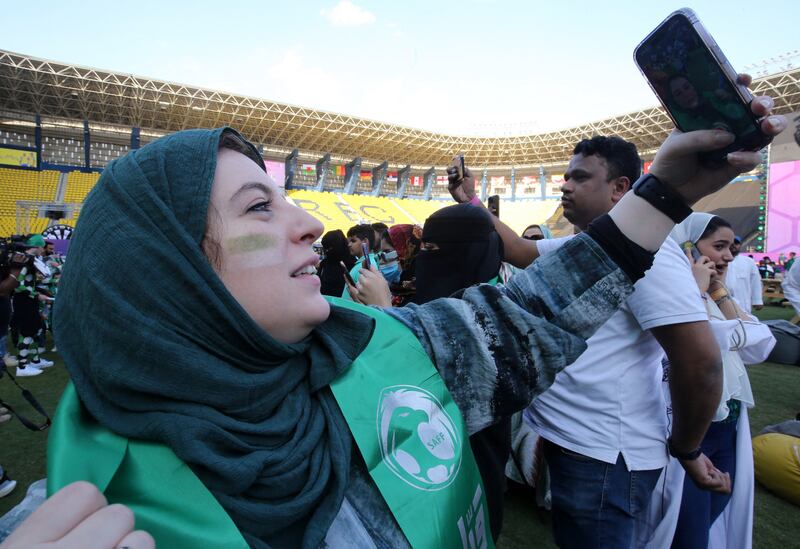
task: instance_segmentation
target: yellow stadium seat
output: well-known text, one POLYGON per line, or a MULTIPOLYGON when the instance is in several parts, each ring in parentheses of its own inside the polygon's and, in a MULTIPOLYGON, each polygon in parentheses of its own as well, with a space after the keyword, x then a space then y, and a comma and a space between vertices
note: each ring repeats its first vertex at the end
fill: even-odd
POLYGON ((82 203, 99 178, 100 173, 85 173, 77 171, 69 172, 64 198, 64 202, 69 203, 82 203))
POLYGON ((398 208, 406 214, 406 219, 405 223, 412 223, 422 225, 429 216, 440 209, 453 204, 449 201, 431 201, 408 199, 390 199, 398 208))
POLYGON ((558 200, 534 201, 513 201, 501 199, 500 208, 500 219, 518 234, 521 234, 526 227, 532 224, 543 224, 552 215, 560 203, 558 200))
MULTIPOLYGON (((382 222, 389 225, 409 223, 423 225, 426 219, 437 210, 453 204, 449 201, 401 199, 363 195, 345 195, 305 190, 288 191, 288 196, 295 204, 309 212, 322 222, 326 231, 339 229, 345 232, 355 224, 382 222)), ((534 223, 543 223, 555 211, 559 201, 551 201, 501 202, 501 219, 519 233, 527 226, 534 223)))
MULTIPOLYGON (((17 233, 17 222, 16 218, 18 201, 53 202, 55 199, 60 173, 56 171, 47 170, 41 171, 0 168, 0 230, 3 236, 17 233)), ((47 218, 36 218, 30 219, 30 230, 35 232, 44 230, 48 224, 47 218)))
MULTIPOLYGON (((73 171, 68 174, 68 178, 64 195, 64 202, 69 203, 83 203, 86 197, 98 181, 100 174, 95 172, 88 173, 77 171, 73 171)), ((80 213, 75 213, 71 219, 61 220, 61 222, 75 226, 80 213)))

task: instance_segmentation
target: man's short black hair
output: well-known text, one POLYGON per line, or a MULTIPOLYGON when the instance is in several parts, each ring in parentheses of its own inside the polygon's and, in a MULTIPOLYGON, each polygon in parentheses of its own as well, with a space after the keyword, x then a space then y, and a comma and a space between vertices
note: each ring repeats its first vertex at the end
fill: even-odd
POLYGON ((628 178, 631 185, 640 177, 642 168, 642 161, 634 144, 616 136, 595 136, 590 139, 581 140, 574 148, 573 155, 580 154, 584 156, 596 155, 604 159, 608 167, 608 181, 623 176, 628 178))
POLYGON ((373 250, 375 243, 375 235, 374 230, 370 224, 360 224, 352 227, 347 231, 347 237, 349 238, 354 236, 369 243, 369 249, 373 250))

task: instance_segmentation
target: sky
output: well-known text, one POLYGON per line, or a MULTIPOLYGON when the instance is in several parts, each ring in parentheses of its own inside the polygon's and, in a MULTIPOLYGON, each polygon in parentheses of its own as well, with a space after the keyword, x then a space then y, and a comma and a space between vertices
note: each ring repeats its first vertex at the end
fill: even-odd
MULTIPOLYGON (((404 1, 348 0, 234 2, 143 0, 133 2, 40 0, 34 4, 0 0, 2 19, 0 48, 33 56, 204 87, 451 134, 504 135, 534 133, 562 129, 656 105, 656 99, 631 59, 635 46, 669 13, 685 5, 671 1, 612 1, 600 2, 517 0, 404 1)), ((800 20, 800 1, 772 0, 757 7, 755 2, 699 0, 690 4, 738 71, 799 49, 796 26, 800 20)), ((767 67, 775 73, 789 62, 800 66, 800 54, 767 67)))

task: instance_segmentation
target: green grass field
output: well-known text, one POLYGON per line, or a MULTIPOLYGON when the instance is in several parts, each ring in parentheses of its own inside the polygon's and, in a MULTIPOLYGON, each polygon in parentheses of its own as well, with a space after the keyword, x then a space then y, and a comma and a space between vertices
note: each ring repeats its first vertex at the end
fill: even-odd
MULTIPOLYGON (((767 363, 748 368, 756 400, 756 407, 750 411, 751 431, 756 435, 764 426, 793 418, 800 410, 800 367, 767 363)), ((46 433, 28 431, 15 421, 0 425, 0 463, 19 484, 15 492, 0 500, 0 517, 23 498, 28 485, 46 475, 46 433)), ((754 543, 755 548, 771 549, 776 548, 787 549, 800 547, 800 509, 756 485, 754 543)), ((503 549, 530 547, 554 547, 546 514, 539 513, 525 493, 511 492, 507 496, 504 530, 497 546, 503 549)), ((56 365, 38 377, 22 379, 22 384, 32 391, 49 412, 53 413, 68 377, 58 354, 48 353, 45 357, 55 361, 56 365)), ((0 379, 0 398, 32 417, 33 413, 8 379, 0 379)), ((790 318, 789 309, 769 305, 758 315, 763 319, 790 318)))

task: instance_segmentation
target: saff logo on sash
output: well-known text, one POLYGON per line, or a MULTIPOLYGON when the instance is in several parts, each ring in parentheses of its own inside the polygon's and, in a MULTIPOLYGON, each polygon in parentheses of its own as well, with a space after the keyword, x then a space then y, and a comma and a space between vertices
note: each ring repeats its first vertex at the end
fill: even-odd
POLYGON ((408 484, 420 490, 433 491, 440 490, 450 485, 456 477, 460 468, 463 442, 454 422, 434 395, 420 387, 408 385, 398 385, 384 388, 380 396, 377 413, 377 424, 382 460, 392 472, 408 484))

